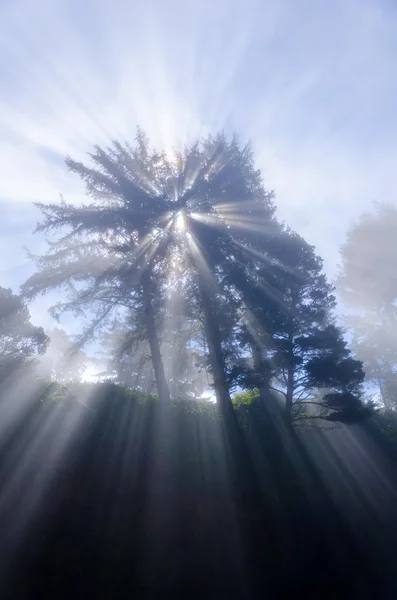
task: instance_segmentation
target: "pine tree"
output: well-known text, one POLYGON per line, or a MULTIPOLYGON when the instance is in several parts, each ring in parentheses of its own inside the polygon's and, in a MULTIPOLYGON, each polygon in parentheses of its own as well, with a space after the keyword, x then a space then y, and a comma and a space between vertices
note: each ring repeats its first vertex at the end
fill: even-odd
POLYGON ((20 296, 13 294, 12 290, 0 287, 0 384, 17 372, 31 364, 33 357, 44 353, 47 347, 49 340, 44 331, 41 327, 37 327, 31 324, 28 308, 20 296))
POLYGON ((92 203, 76 206, 64 203, 47 205, 38 204, 45 218, 36 230, 47 232, 60 229, 66 232, 51 246, 46 256, 34 257, 40 270, 24 284, 24 292, 29 298, 55 287, 64 287, 70 291, 70 298, 56 307, 55 311, 71 310, 80 315, 86 308, 95 316, 81 339, 82 343, 102 326, 107 325, 114 311, 123 307, 129 314, 139 310, 142 314, 159 396, 166 403, 170 396, 161 349, 160 332, 165 322, 164 294, 172 253, 179 252, 187 265, 197 290, 218 402, 227 410, 232 408, 222 346, 222 336, 217 318, 222 309, 222 290, 219 286, 227 273, 233 273, 233 260, 239 253, 244 228, 271 219, 273 214, 272 194, 264 191, 259 172, 254 169, 250 146, 240 148, 237 138, 228 143, 223 135, 203 140, 170 158, 163 153, 149 150, 148 141, 139 131, 135 147, 116 142, 107 150, 97 147, 91 157, 95 167, 88 167, 69 158, 66 165, 84 180, 92 203))
POLYGON ((310 417, 349 421, 360 418, 366 414, 360 399, 363 376, 362 363, 352 357, 342 332, 335 322, 334 310, 336 303, 333 287, 328 283, 322 269, 322 260, 315 255, 313 248, 294 232, 287 230, 269 239, 264 249, 267 253, 268 261, 256 274, 261 291, 261 295, 253 296, 245 315, 246 326, 241 339, 250 349, 252 357, 252 370, 257 378, 257 387, 263 386, 263 401, 270 401, 266 388, 274 388, 284 399, 283 412, 288 423, 310 417), (324 390, 319 398, 318 390, 324 390))

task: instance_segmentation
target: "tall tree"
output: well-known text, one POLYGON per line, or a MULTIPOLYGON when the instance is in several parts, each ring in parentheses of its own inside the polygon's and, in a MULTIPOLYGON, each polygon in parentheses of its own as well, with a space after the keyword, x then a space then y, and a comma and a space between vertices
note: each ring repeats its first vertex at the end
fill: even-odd
POLYGON ((217 317, 221 295, 218 286, 222 273, 230 269, 240 241, 231 231, 270 220, 273 214, 272 194, 265 191, 258 171, 254 167, 250 146, 241 148, 236 137, 229 143, 222 134, 201 141, 170 158, 163 153, 150 150, 145 136, 139 131, 135 147, 115 142, 107 151, 97 146, 92 156, 93 168, 67 158, 67 166, 85 181, 88 194, 94 202, 77 206, 64 203, 47 205, 38 204, 45 217, 37 231, 66 230, 65 234, 50 246, 49 252, 44 257, 34 257, 40 270, 24 284, 24 293, 30 297, 57 286, 64 286, 71 292, 70 299, 57 307, 57 311, 72 310, 78 312, 85 308, 96 311, 94 317, 82 340, 107 320, 114 309, 123 305, 128 312, 142 310, 159 397, 166 402, 170 397, 160 345, 159 329, 164 312, 164 288, 171 252, 178 247, 196 278, 216 392, 219 403, 228 411, 231 405, 217 317))
POLYGON ((322 260, 315 255, 313 248, 294 232, 287 230, 267 241, 266 249, 269 253, 268 261, 256 275, 261 286, 261 294, 252 299, 245 316, 245 329, 242 336, 243 342, 251 348, 253 369, 257 379, 257 387, 264 386, 272 387, 284 397, 284 415, 288 423, 308 417, 350 421, 359 418, 361 386, 364 375, 361 362, 353 358, 341 331, 336 325, 333 311, 336 303, 333 288, 327 281, 322 269, 322 260), (324 390, 319 399, 318 389, 324 390), (310 407, 315 408, 315 412, 309 412, 310 407))
POLYGON ((197 286, 201 304, 208 348, 209 367, 212 373, 218 403, 226 410, 231 409, 230 388, 226 360, 227 354, 225 333, 228 327, 225 318, 227 313, 225 299, 241 296, 245 291, 245 286, 242 282, 242 274, 247 272, 247 255, 241 251, 247 243, 248 230, 251 238, 266 236, 274 217, 273 193, 266 190, 263 185, 260 172, 255 169, 250 145, 240 148, 237 138, 233 139, 229 145, 221 135, 213 139, 209 138, 204 144, 206 152, 211 158, 210 169, 203 170, 203 175, 194 183, 191 193, 191 198, 199 200, 198 205, 204 208, 203 214, 197 214, 195 207, 188 204, 190 242, 189 251, 190 260, 197 277, 197 286))
POLYGON ((44 353, 47 347, 49 340, 44 331, 41 327, 37 327, 31 324, 29 310, 21 297, 17 295, 13 294, 12 290, 0 287, 0 383, 5 381, 8 377, 30 364, 32 360, 36 356, 44 353))
POLYGON ((378 386, 381 398, 387 408, 397 408, 397 250, 395 242, 397 231, 397 208, 392 205, 378 205, 372 213, 364 213, 348 232, 346 241, 341 250, 341 267, 337 281, 338 290, 345 305, 349 310, 346 320, 352 331, 353 337, 353 346, 357 354, 364 362, 367 380, 378 386))
POLYGON ((146 335, 150 349, 159 397, 166 403, 169 399, 169 392, 160 351, 156 321, 156 304, 159 299, 159 279, 162 275, 158 268, 162 258, 161 250, 164 238, 155 225, 164 226, 164 220, 171 208, 168 177, 170 167, 164 155, 149 151, 147 139, 139 130, 134 148, 115 142, 107 151, 97 146, 91 156, 93 167, 88 167, 67 157, 66 161, 68 168, 79 175, 86 184, 87 193, 93 202, 79 206, 67 204, 62 200, 60 204, 38 205, 45 217, 36 230, 47 232, 61 229, 67 232, 51 245, 47 254, 41 257, 34 257, 40 271, 28 280, 23 287, 25 295, 31 297, 55 287, 66 287, 70 292, 68 301, 59 304, 55 309, 59 312, 71 310, 79 314, 86 308, 96 313, 81 339, 82 343, 108 319, 114 309, 123 306, 130 312, 141 308, 145 321, 146 335))

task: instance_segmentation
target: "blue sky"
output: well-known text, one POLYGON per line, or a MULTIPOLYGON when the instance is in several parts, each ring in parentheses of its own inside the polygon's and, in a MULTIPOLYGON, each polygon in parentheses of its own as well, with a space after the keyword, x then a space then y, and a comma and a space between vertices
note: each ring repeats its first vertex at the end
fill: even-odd
MULTIPOLYGON (((284 219, 318 249, 331 276, 335 273, 339 247, 353 218, 377 200, 397 203, 397 8, 394 2, 384 0, 279 0, 275 3, 268 0, 178 0, 143 2, 139 0, 2 0, 0 7, 0 285, 16 289, 33 268, 24 260, 24 244, 37 252, 45 248, 41 237, 30 235, 38 216, 32 207, 32 201, 57 201, 60 192, 70 201, 78 201, 83 191, 79 181, 62 165, 66 153, 80 159, 96 143, 105 143, 112 138, 129 139, 140 124, 158 145, 170 148, 209 131, 237 130, 243 140, 252 139, 257 165, 261 168, 268 187, 275 189, 280 218, 284 219)), ((48 323, 45 311, 52 299, 41 299, 31 307, 35 322, 48 323)))

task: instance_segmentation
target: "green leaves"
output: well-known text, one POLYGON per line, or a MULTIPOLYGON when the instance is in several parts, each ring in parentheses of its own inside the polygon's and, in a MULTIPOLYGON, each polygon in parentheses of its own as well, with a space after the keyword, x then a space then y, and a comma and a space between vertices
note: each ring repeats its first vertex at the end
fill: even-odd
POLYGON ((351 357, 340 359, 340 356, 331 355, 329 356, 317 357, 310 360, 306 366, 306 370, 308 377, 308 386, 335 389, 341 389, 358 393, 364 377, 364 373, 361 361, 356 360, 351 357))

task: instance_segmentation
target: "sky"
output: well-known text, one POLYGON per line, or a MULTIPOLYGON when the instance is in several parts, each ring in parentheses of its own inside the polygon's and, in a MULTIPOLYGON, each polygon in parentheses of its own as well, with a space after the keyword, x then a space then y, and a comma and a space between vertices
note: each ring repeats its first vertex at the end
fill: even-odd
MULTIPOLYGON (((0 11, 0 285, 16 290, 34 268, 25 258, 24 246, 40 253, 46 248, 42 236, 31 234, 39 215, 31 202, 57 202, 61 193, 67 201, 82 201, 84 191, 79 180, 64 167, 65 154, 80 159, 97 143, 107 144, 111 139, 132 140, 137 124, 144 128, 157 146, 171 149, 211 131, 238 132, 242 141, 251 140, 257 165, 262 171, 266 187, 275 189, 278 215, 316 247, 331 278, 337 273, 338 250, 353 219, 375 201, 397 203, 397 4, 390 0, 244 0, 144 0, 1 0, 0 11)), ((35 324, 52 324, 46 312, 54 297, 36 300, 31 309, 35 324)))

